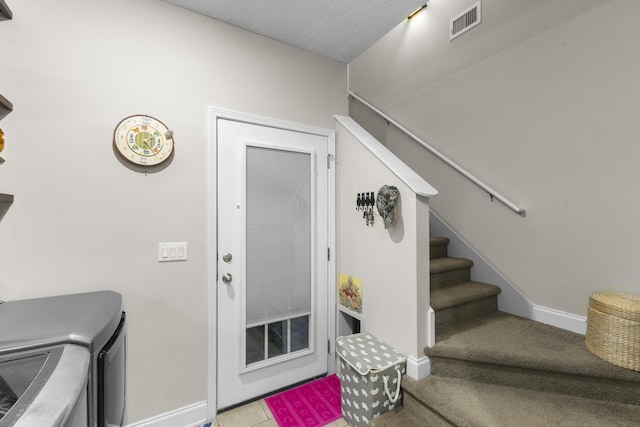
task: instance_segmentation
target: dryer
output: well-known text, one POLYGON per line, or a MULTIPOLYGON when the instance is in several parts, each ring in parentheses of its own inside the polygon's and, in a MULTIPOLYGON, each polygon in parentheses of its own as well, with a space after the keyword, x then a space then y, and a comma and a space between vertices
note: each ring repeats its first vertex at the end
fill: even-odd
POLYGON ((121 294, 111 291, 94 292, 12 301, 0 304, 0 353, 0 357, 68 344, 85 348, 89 354, 89 376, 86 387, 87 417, 87 427, 122 427, 124 420, 125 406, 126 356, 126 326, 121 294))

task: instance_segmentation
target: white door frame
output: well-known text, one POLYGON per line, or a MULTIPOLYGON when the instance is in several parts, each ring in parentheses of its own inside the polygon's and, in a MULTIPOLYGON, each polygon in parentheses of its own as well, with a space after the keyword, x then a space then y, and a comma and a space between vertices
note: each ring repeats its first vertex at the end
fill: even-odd
POLYGON ((336 228, 335 205, 335 130, 317 127, 213 107, 209 107, 208 115, 206 209, 206 249, 205 254, 207 291, 207 418, 211 421, 216 417, 217 411, 217 265, 217 155, 217 119, 224 119, 294 131, 302 132, 326 137, 328 146, 328 207, 328 244, 331 255, 328 262, 327 283, 328 322, 327 331, 329 342, 328 373, 335 373, 335 342, 336 334, 335 319, 336 295, 335 232, 336 228))

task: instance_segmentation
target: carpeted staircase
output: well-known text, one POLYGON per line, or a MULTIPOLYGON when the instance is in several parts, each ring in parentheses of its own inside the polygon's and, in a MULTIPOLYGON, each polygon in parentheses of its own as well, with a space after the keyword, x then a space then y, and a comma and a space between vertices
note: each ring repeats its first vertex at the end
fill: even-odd
POLYGON ((584 336, 498 311, 497 298, 500 290, 497 286, 471 281, 471 260, 447 257, 448 238, 431 237, 431 305, 436 313, 436 346, 424 349, 431 362, 431 376, 417 382, 406 376, 403 380, 404 398, 403 407, 373 420, 370 425, 378 427, 438 426, 517 427, 581 427, 640 426, 640 373, 615 366, 596 358, 584 347, 584 336))

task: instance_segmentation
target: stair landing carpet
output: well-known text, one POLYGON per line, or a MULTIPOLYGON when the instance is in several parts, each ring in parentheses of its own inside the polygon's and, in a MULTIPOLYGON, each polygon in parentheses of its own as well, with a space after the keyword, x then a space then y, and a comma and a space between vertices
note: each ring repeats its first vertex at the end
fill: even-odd
POLYGON ((275 419, 280 427, 318 427, 323 426, 341 418, 340 381, 336 375, 332 375, 302 385, 267 398, 265 400, 275 419))

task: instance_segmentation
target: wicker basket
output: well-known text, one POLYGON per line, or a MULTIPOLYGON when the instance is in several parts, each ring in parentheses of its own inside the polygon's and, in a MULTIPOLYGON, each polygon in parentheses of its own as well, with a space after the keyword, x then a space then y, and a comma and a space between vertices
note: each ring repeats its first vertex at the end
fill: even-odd
POLYGON ((608 292, 596 292, 590 295, 587 325, 586 346, 589 351, 600 358, 615 365, 636 371, 640 371, 640 296, 622 293, 608 292))

